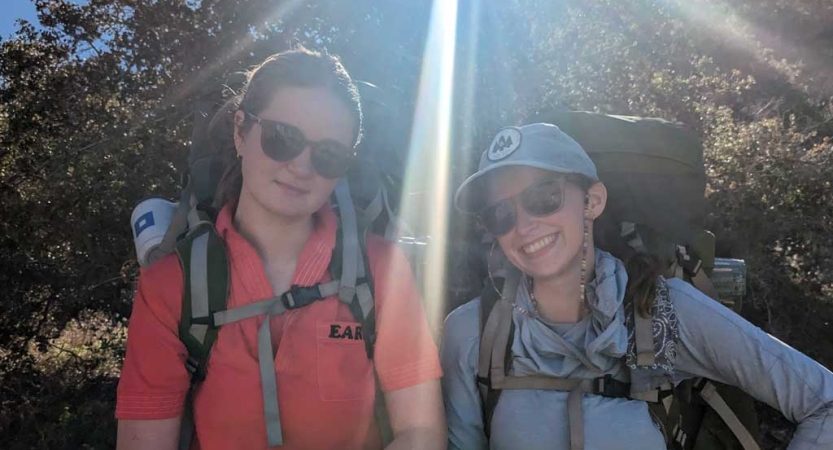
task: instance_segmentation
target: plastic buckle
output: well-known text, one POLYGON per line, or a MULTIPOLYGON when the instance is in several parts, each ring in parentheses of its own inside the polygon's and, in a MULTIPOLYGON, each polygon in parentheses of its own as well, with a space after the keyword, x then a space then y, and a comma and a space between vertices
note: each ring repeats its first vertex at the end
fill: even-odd
POLYGON ((208 316, 200 317, 195 317, 191 318, 191 324, 206 325, 212 328, 217 328, 216 324, 214 320, 214 314, 209 314, 208 316))
POLYGON ((196 374, 200 367, 200 363, 197 359, 190 355, 186 361, 185 359, 185 369, 193 376, 196 374))
POLYGON ((374 358, 376 338, 378 337, 373 333, 365 336, 365 344, 366 352, 368 359, 372 360, 374 358))
POLYGON ((607 374, 602 377, 595 378, 593 381, 593 393, 597 395, 607 396, 609 393, 608 391, 611 385, 612 376, 609 374, 607 374))
POLYGON ((320 289, 316 286, 310 287, 302 287, 295 285, 287 292, 281 296, 281 300, 287 310, 297 309, 308 305, 316 301, 321 299, 320 289))
POLYGON ((678 263, 685 271, 690 276, 696 276, 702 267, 702 260, 694 255, 689 253, 687 247, 678 245, 676 251, 676 255, 678 263))
POLYGON ((607 374, 602 377, 595 378, 593 384, 593 394, 609 397, 623 397, 627 396, 627 384, 615 379, 611 374, 607 374))

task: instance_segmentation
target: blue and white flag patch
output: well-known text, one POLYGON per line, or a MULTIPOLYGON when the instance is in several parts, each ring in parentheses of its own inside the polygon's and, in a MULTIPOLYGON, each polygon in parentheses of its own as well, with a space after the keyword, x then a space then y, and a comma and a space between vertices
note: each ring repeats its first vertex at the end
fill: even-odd
POLYGON ((134 224, 134 231, 137 238, 143 231, 155 225, 153 211, 149 211, 138 218, 134 224))

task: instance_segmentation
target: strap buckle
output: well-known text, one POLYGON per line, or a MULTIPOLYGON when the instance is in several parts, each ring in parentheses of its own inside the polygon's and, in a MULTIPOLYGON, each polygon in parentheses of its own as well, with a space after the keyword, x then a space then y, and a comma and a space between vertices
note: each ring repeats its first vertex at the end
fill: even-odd
POLYGON ((198 359, 194 357, 189 355, 185 363, 186 369, 190 376, 191 382, 194 383, 203 381, 205 377, 205 372, 200 370, 201 368, 201 363, 198 359))
POLYGON ((593 379, 593 394, 609 397, 627 397, 629 393, 630 385, 627 383, 617 380, 610 374, 603 375, 605 376, 593 379))
POLYGON ((191 317, 191 324, 206 325, 210 328, 218 328, 215 322, 213 312, 207 316, 199 317, 191 317))
POLYGON ((697 275, 702 267, 702 260, 693 254, 690 254, 686 246, 676 245, 676 251, 677 263, 684 269, 689 276, 693 276, 697 275))
POLYGON ((367 332, 369 333, 364 337, 365 341, 366 352, 368 357, 368 359, 372 360, 374 356, 375 350, 375 345, 377 338, 375 331, 371 332, 367 332))
POLYGON ((318 286, 304 287, 294 285, 285 293, 281 296, 281 300, 284 306, 287 310, 297 309, 308 305, 322 298, 320 291, 318 286))

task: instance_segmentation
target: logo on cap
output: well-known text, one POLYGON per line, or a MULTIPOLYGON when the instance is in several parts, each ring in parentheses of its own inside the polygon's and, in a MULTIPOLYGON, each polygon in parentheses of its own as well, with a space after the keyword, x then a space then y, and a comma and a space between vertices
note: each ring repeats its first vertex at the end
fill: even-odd
POLYGON ((494 161, 502 160, 510 155, 519 148, 521 141, 521 132, 516 128, 510 127, 502 130, 495 136, 489 148, 487 155, 489 160, 494 161))

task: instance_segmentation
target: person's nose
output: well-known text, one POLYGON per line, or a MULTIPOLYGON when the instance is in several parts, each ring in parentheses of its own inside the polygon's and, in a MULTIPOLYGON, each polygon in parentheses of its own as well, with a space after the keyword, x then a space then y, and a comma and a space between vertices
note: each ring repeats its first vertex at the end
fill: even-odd
POLYGON ((311 156, 312 151, 309 145, 307 145, 302 152, 296 157, 288 162, 287 166, 288 170, 298 177, 301 178, 308 178, 315 175, 315 171, 312 163, 311 156))
POLYGON ((521 205, 515 204, 516 219, 516 223, 515 227, 517 232, 522 236, 531 233, 535 229, 537 225, 536 218, 528 213, 521 205))

